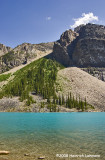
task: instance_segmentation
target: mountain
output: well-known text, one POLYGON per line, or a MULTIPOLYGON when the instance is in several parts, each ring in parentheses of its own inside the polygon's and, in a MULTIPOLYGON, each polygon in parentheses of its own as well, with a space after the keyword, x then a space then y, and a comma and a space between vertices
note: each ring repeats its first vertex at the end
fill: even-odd
POLYGON ((0 44, 0 73, 7 71, 13 68, 22 64, 26 64, 29 61, 41 55, 46 55, 53 52, 52 56, 53 58, 54 59, 62 64, 67 67, 69 66, 73 66, 85 68, 90 67, 105 67, 105 26, 93 24, 89 24, 85 25, 81 25, 72 31, 71 29, 64 32, 61 36, 59 40, 55 42, 47 43, 36 44, 24 43, 20 45, 13 49, 9 47, 3 46, 5 45, 0 44))
POLYGON ((0 43, 0 57, 5 54, 11 51, 13 49, 10 47, 8 47, 0 43))
POLYGON ((4 74, 0 75, 0 86, 2 86, 1 90, 0 91, 0 111, 19 112, 56 112, 56 111, 60 112, 65 111, 63 112, 80 111, 105 111, 105 83, 76 67, 65 68, 60 64, 54 60, 48 59, 46 57, 37 60, 31 63, 19 70, 12 74, 4 74))
POLYGON ((68 30, 63 33, 58 41, 54 43, 53 56, 55 59, 61 63, 66 66, 70 66, 85 67, 105 67, 105 26, 93 24, 89 24, 85 25, 82 25, 74 29, 74 31, 70 30, 68 30))
POLYGON ((29 61, 30 61, 39 57, 44 56, 52 52, 53 50, 53 44, 55 43, 51 42, 48 42, 50 43, 33 44, 28 43, 24 43, 20 45, 19 44, 16 48, 12 49, 11 49, 7 47, 6 48, 3 44, 4 47, 2 47, 0 59, 0 73, 7 71, 15 67, 20 65, 25 64, 29 61))
POLYGON ((64 32, 61 36, 59 40, 53 43, 46 43, 36 44, 24 43, 20 45, 13 49, 8 50, 8 54, 6 49, 4 50, 2 49, 0 60, 0 72, 4 74, 0 74, 0 111, 7 111, 46 112, 57 112, 86 111, 105 111, 105 81, 105 62, 105 27, 101 25, 88 24, 86 25, 82 25, 78 27, 73 31, 71 29, 64 32))
POLYGON ((90 92, 85 95, 84 93, 86 92, 87 88, 91 88, 91 83, 89 83, 86 87, 87 80, 89 76, 91 82, 96 82, 95 86, 96 92, 93 91, 95 95, 93 97, 93 102, 96 102, 96 95, 99 90, 98 88, 100 88, 102 96, 103 96, 100 100, 104 100, 105 99, 103 95, 105 88, 105 83, 97 79, 85 72, 79 69, 72 69, 65 68, 60 64, 54 60, 48 59, 45 57, 31 63, 19 70, 12 74, 4 74, 0 75, 0 86, 2 86, 1 90, 0 91, 0 111, 16 111, 45 112, 54 112, 59 111, 59 112, 63 111, 67 112, 74 111, 103 111, 105 107, 103 102, 103 108, 98 102, 97 105, 94 103, 88 103, 91 102, 88 98, 89 95, 90 97, 90 92), (76 84, 80 89, 79 92, 76 92, 72 85, 73 85, 73 80, 75 85, 75 83, 75 78, 82 81, 77 83, 76 84), (84 91, 81 87, 81 83, 84 87, 84 91), (86 75, 87 79, 84 78, 86 75), (77 93, 79 94, 77 96, 76 93, 77 93), (1 84, 4 83, 4 85, 1 84), (71 73, 72 70, 72 75, 71 73), (67 74, 64 73, 66 72, 67 74), (82 74, 79 73, 81 72, 82 74), (74 74, 74 79, 73 77, 74 74), (66 88, 66 93, 65 91, 66 88))
POLYGON ((76 98, 76 96, 78 97, 80 96, 83 100, 86 97, 88 103, 91 104, 97 108, 101 111, 105 111, 105 82, 102 81, 81 70, 80 68, 74 67, 70 67, 63 69, 58 72, 58 75, 57 79, 58 81, 61 85, 63 92, 63 94, 67 94, 69 89, 72 93, 76 98))

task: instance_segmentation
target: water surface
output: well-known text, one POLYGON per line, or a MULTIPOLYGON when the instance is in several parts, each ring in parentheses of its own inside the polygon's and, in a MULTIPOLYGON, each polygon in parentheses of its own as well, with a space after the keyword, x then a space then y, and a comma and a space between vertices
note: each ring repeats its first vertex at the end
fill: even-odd
MULTIPOLYGON (((83 159, 90 160, 105 160, 105 113, 0 113, 0 150, 8 150, 12 153, 7 156, 0 156, 1 157, 5 157, 9 159, 10 160, 28 160, 39 159, 37 158, 41 155, 45 155, 46 159, 52 160, 56 159, 57 160, 60 158, 56 158, 56 154, 70 154, 77 155, 84 154, 99 155, 102 157, 98 158, 77 158, 77 160, 83 159), (24 154, 29 154, 29 156, 24 156, 24 154)), ((72 159, 76 160, 76 158, 69 158, 72 159)), ((64 159, 68 160, 68 158, 64 159)))

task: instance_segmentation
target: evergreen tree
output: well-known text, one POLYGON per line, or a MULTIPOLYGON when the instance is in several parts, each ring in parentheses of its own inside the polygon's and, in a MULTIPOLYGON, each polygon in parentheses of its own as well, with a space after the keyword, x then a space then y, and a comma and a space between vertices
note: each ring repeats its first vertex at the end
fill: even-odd
POLYGON ((62 93, 62 105, 66 104, 65 103, 64 95, 62 93))

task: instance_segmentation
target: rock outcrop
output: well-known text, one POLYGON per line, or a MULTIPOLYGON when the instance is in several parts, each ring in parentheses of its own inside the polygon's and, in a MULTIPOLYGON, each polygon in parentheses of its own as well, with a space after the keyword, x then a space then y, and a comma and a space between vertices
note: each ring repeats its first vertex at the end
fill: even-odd
POLYGON ((7 155, 11 152, 8 151, 0 151, 0 155, 7 155))
POLYGON ((88 66, 95 67, 105 67, 105 26, 93 24, 88 24, 86 25, 82 25, 76 28, 75 29, 74 31, 70 30, 67 31, 62 34, 59 41, 55 42, 53 52, 53 58, 54 58, 61 63, 66 66, 70 66, 85 67, 90 67, 88 66))
POLYGON ((53 52, 53 58, 59 62, 66 66, 70 66, 73 65, 72 60, 72 52, 75 46, 76 41, 76 37, 77 38, 79 34, 71 30, 69 30, 65 31, 61 36, 59 41, 58 39, 58 41, 54 43, 53 52))
POLYGON ((52 52, 53 50, 53 45, 54 43, 52 42, 48 42, 50 43, 33 44, 28 43, 24 43, 20 45, 19 44, 16 48, 8 50, 9 51, 8 54, 6 48, 5 51, 6 54, 5 54, 0 57, 0 73, 7 71, 13 68, 22 64, 26 64, 27 62, 28 61, 33 60, 35 58, 42 56, 44 56, 52 52))
POLYGON ((83 67, 91 66, 92 67, 105 67, 105 26, 92 24, 87 24, 86 26, 82 26, 78 31, 76 28, 76 30, 79 34, 79 39, 75 47, 75 49, 73 53, 73 61, 76 66, 83 67))
POLYGON ((6 46, 0 43, 0 57, 5 54, 11 51, 13 49, 11 48, 6 46))

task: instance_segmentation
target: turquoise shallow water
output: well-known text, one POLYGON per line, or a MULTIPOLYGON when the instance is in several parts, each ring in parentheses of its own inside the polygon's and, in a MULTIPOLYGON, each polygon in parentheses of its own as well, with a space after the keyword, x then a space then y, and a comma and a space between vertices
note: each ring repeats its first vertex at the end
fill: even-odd
MULTIPOLYGON (((56 154, 70 154, 77 155, 84 154, 99 155, 102 157, 98 158, 78 158, 76 159, 81 160, 79 159, 93 160, 97 159, 98 160, 105 160, 105 113, 0 113, 0 150, 9 150, 11 153, 7 156, 1 156, 7 158, 10 160, 23 160, 28 159, 26 160, 37 159, 39 155, 44 155, 48 160, 59 159, 60 158, 56 158, 56 154), (29 154, 29 156, 24 156, 25 153, 29 154)), ((70 158, 75 160, 76 158, 70 158)))

